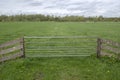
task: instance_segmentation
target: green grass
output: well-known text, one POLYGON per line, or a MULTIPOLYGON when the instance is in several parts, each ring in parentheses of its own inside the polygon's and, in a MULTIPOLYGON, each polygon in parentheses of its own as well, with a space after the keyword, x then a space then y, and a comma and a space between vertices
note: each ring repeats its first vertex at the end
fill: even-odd
MULTIPOLYGON (((0 80, 120 80, 120 62, 113 58, 104 58, 98 59, 94 56, 96 55, 93 55, 89 57, 82 57, 62 58, 29 58, 13 60, 5 62, 0 64, 0 80)), ((89 23, 71 22, 12 22, 8 22, 6 23, 0 23, 0 44, 1 44, 7 41, 24 36, 92 36, 101 37, 106 39, 110 39, 114 41, 120 42, 120 23, 106 22, 89 23)))
POLYGON ((101 60, 94 58, 96 57, 78 57, 76 58, 33 58, 19 59, 12 61, 6 62, 0 65, 0 69, 1 73, 0 76, 1 80, 119 80, 120 72, 119 72, 120 70, 119 65, 120 67, 120 62, 113 61, 110 59, 99 59, 101 60))
POLYGON ((88 23, 72 22, 12 22, 14 23, 11 22, 7 23, 0 23, 0 37, 8 39, 11 38, 25 36, 53 36, 57 35, 68 36, 94 36, 101 37, 109 39, 114 39, 112 40, 119 41, 120 43, 119 39, 120 39, 119 37, 120 23, 106 22, 88 23))

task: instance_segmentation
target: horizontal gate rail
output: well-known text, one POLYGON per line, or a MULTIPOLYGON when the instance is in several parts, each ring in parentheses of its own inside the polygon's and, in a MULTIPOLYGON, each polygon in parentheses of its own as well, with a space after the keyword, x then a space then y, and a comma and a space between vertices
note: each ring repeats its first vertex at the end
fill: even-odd
POLYGON ((37 55, 27 56, 30 57, 82 57, 85 56, 83 57, 91 56, 89 55, 84 55, 86 54, 81 55, 77 54, 79 55, 37 55))
POLYGON ((24 36, 24 38, 30 38, 35 39, 39 38, 37 39, 42 38, 95 38, 97 37, 93 37, 91 36, 92 37, 86 36, 45 36, 39 37, 41 36, 37 37, 39 36, 24 36))

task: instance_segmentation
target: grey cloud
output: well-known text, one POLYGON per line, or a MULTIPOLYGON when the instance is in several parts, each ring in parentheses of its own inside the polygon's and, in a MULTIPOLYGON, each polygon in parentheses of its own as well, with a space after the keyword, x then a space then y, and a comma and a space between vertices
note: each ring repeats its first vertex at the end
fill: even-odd
POLYGON ((46 9, 50 9, 53 8, 51 9, 56 8, 59 6, 47 6, 43 8, 46 9))
MULTIPOLYGON (((90 3, 83 2, 85 3, 81 2, 83 3, 75 3, 68 6, 68 8, 66 9, 71 10, 85 10, 90 11, 91 10, 92 11, 96 9, 98 4, 96 2, 90 3), (71 6, 74 5, 77 7, 69 7, 70 6, 71 6), (76 6, 76 4, 77 4, 77 5, 76 6)), ((100 4, 100 3, 99 2, 99 4, 100 4)))
POLYGON ((108 0, 110 1, 106 0, 105 1, 103 0, 81 0, 83 1, 79 0, 1 0, 0 6, 1 4, 0 11, 1 12, 5 14, 7 14, 11 12, 9 11, 14 11, 16 14, 18 10, 22 10, 20 11, 23 12, 27 14, 30 13, 37 13, 46 14, 63 15, 67 14, 68 15, 77 15, 94 16, 98 15, 109 16, 120 16, 120 1, 118 0, 108 0))
POLYGON ((43 4, 41 3, 36 2, 35 4, 35 2, 33 3, 28 4, 31 6, 41 6, 43 4))
POLYGON ((56 1, 52 1, 48 4, 45 3, 44 5, 44 9, 66 9, 68 5, 66 4, 68 3, 63 0, 59 1, 60 0, 56 1))
MULTIPOLYGON (((113 8, 115 9, 114 6, 111 6, 111 5, 114 5, 112 3, 109 3, 109 6, 108 3, 98 2, 96 1, 96 2, 91 2, 92 3, 82 2, 82 3, 75 3, 70 5, 70 6, 72 6, 72 5, 76 5, 76 7, 68 7, 67 10, 70 10, 70 11, 77 11, 77 10, 84 11, 82 12, 83 13, 83 15, 86 15, 87 16, 103 15, 104 16, 105 15, 105 16, 110 16, 110 15, 112 16, 112 13, 114 13, 116 11, 119 12, 118 10, 115 10, 115 11, 111 12, 111 10, 113 8), (106 15, 107 13, 108 15, 106 15), (108 11, 108 12, 105 12, 108 11), (111 7, 110 6, 111 6, 111 7), (110 12, 111 12, 111 13, 110 12)), ((116 16, 119 15, 119 13, 117 14, 116 15, 114 14, 113 15, 114 15, 116 16)), ((116 8, 119 9, 119 8, 116 8)))

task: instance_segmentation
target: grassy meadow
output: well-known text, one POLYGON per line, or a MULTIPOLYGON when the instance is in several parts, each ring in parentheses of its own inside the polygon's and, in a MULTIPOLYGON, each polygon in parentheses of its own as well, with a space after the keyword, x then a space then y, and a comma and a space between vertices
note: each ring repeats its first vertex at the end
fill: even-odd
MULTIPOLYGON (((25 58, 8 61, 0 64, 0 80, 120 80, 120 61, 117 60, 113 58, 107 58, 107 57, 99 59, 96 58, 95 54, 89 57, 73 57, 47 58, 25 58)), ((86 23, 78 22, 2 22, 4 23, 0 23, 0 44, 4 43, 7 41, 15 39, 20 37, 27 36, 91 36, 100 37, 105 39, 109 39, 120 43, 120 23, 118 22, 95 22, 97 23, 91 22, 84 22, 86 23)))

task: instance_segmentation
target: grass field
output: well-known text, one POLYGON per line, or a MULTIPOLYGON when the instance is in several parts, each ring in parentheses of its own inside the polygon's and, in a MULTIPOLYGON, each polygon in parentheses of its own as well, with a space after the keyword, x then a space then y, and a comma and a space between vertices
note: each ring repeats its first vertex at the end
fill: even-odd
MULTIPOLYGON (((19 59, 10 61, 3 63, 0 64, 0 80, 120 80, 120 62, 113 58, 104 58, 98 59, 94 56, 96 55, 93 55, 89 57, 76 57, 68 58, 70 57, 65 58, 61 57, 62 58, 31 58, 19 59)), ((24 36, 92 36, 101 37, 106 39, 110 39, 114 41, 120 42, 120 23, 112 22, 98 22, 94 23, 90 22, 86 23, 76 22, 7 22, 5 23, 0 23, 0 44, 1 44, 7 41, 24 36)))

